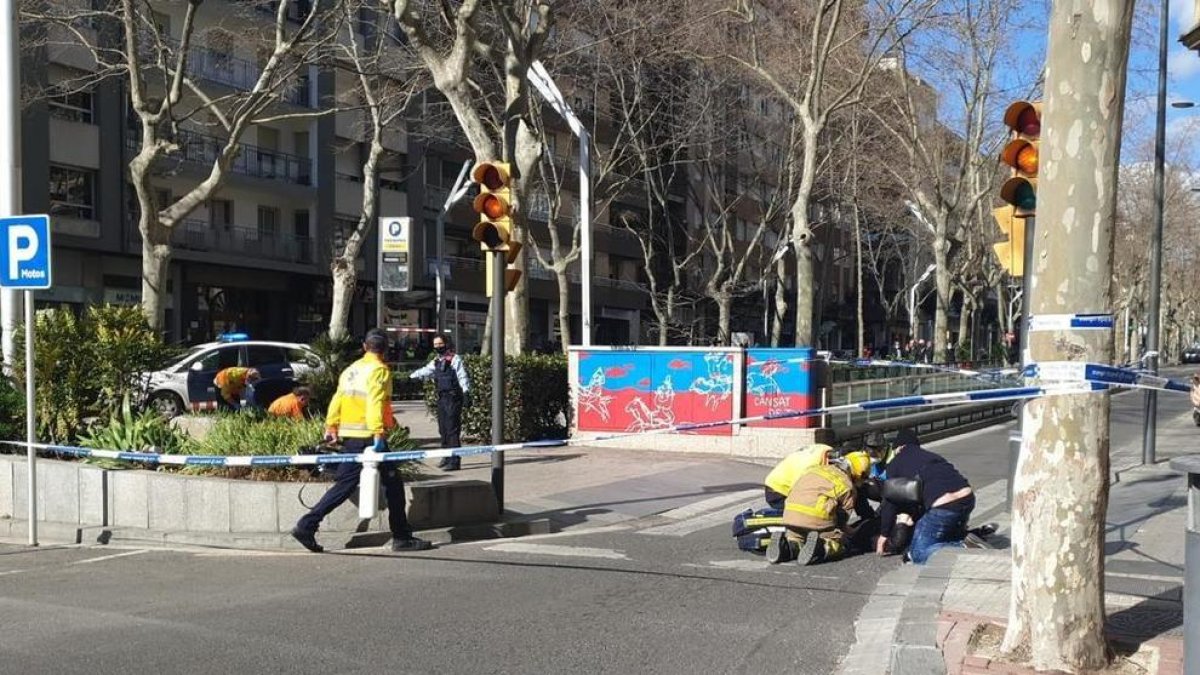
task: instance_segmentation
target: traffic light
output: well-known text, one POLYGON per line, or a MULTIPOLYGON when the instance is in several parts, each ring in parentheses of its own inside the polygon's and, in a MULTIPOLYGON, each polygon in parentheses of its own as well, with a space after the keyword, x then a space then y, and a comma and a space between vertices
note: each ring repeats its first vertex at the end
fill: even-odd
POLYGON ((1011 177, 1002 185, 1000 193, 1002 199, 1014 207, 1013 217, 1020 219, 1035 216, 1041 121, 1041 102, 1017 101, 1005 110, 1004 121, 1010 132, 1010 139, 1001 152, 1000 160, 1011 168, 1011 177))
POLYGON ((993 248, 999 260, 999 264, 1014 278, 1019 278, 1023 276, 1023 271, 1025 244, 1025 231, 1026 223, 1023 219, 1015 215, 1016 208, 1011 205, 994 209, 993 213, 1000 230, 1008 237, 1008 241, 1003 241, 993 244, 993 248))
POLYGON ((490 251, 506 250, 512 235, 511 205, 512 201, 510 164, 501 162, 479 162, 473 171, 472 176, 473 180, 480 185, 480 194, 474 199, 473 208, 480 215, 480 219, 473 229, 472 237, 481 244, 482 249, 490 251))
MULTIPOLYGON (((506 265, 513 264, 523 246, 512 238, 513 223, 511 216, 512 193, 510 164, 502 162, 480 162, 473 171, 472 178, 480 187, 480 194, 474 199, 473 208, 481 217, 472 232, 472 237, 481 244, 482 249, 489 252, 503 252, 506 265)), ((515 288, 521 276, 521 271, 513 269, 505 269, 505 289, 510 292, 515 288)), ((486 260, 486 295, 491 298, 493 291, 493 256, 487 255, 486 260)))

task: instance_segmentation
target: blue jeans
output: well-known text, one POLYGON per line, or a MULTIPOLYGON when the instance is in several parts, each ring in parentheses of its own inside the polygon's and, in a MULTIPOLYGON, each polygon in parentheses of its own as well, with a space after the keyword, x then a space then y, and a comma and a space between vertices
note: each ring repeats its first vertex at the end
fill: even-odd
POLYGON ((967 533, 967 528, 974 500, 969 497, 972 502, 969 508, 954 509, 938 508, 931 509, 919 518, 915 526, 909 550, 909 556, 914 564, 925 564, 933 553, 944 548, 964 548, 963 540, 967 533))

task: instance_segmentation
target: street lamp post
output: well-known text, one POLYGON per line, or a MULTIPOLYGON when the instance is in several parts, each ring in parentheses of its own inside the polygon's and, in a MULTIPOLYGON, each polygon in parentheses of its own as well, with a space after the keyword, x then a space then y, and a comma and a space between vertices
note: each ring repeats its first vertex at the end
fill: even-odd
MULTIPOLYGON (((1164 221, 1165 197, 1164 177, 1165 171, 1165 148, 1169 15, 1169 2, 1164 1, 1161 8, 1159 58, 1154 167, 1154 192, 1155 214, 1151 237, 1149 280, 1150 290, 1146 345, 1147 369, 1153 374, 1157 374, 1159 361, 1160 301, 1162 278, 1162 241, 1164 221)), ((1145 392, 1143 450, 1142 464, 1154 464, 1156 456, 1157 392, 1151 388, 1145 392)), ((1184 104, 1175 107, 1189 107, 1184 104)))
POLYGON ((933 273, 936 268, 936 264, 930 264, 916 283, 910 287, 909 296, 909 307, 910 329, 913 334, 911 338, 916 340, 918 332, 916 324, 916 315, 917 311, 916 302, 916 293, 921 284, 933 273))

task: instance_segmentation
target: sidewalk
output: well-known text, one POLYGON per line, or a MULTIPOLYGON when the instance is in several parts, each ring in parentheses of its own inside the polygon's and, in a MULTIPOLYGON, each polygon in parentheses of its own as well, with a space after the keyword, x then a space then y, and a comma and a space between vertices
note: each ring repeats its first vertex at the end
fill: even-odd
MULTIPOLYGON (((1168 460, 1194 452, 1195 426, 1181 418, 1161 421, 1156 465, 1141 467, 1141 446, 1114 448, 1111 454, 1113 475, 1106 525, 1106 631, 1117 654, 1107 672, 1183 674, 1182 597, 1186 495, 1185 478, 1169 469, 1168 460)), ((997 660, 1010 605, 1011 563, 1009 550, 940 551, 925 567, 906 565, 884 576, 856 625, 857 641, 839 671, 847 675, 890 673, 894 675, 1021 673, 1037 672, 997 660), (891 650, 877 648, 890 642, 891 650)), ((974 524, 999 520, 1001 536, 995 539, 1007 547, 1008 512, 978 515, 974 524)))

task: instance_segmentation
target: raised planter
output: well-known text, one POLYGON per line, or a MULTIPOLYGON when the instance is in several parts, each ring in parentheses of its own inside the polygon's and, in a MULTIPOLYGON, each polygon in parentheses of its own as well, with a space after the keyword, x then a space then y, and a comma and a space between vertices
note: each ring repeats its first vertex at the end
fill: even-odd
MULTIPOLYGON (((267 482, 184 475, 146 470, 108 470, 78 462, 38 459, 38 518, 44 538, 75 543, 94 540, 144 540, 251 548, 293 547, 289 532, 301 515, 320 498, 330 483, 267 482)), ((409 519, 415 529, 459 528, 494 523, 500 518, 491 485, 481 481, 439 480, 406 483, 409 519)), ((388 535, 386 504, 380 495, 380 510, 370 521, 358 518, 357 495, 325 519, 320 537, 329 546, 381 543, 388 535)), ((0 536, 23 536, 27 505, 27 465, 24 456, 0 455, 0 536)))

